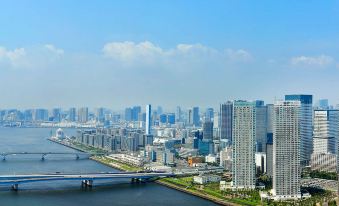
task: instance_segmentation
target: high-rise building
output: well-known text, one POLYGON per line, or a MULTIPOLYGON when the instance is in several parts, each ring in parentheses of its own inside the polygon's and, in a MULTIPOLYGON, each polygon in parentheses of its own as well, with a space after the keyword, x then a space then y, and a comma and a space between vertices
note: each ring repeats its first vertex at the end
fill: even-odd
POLYGON ((139 106, 134 106, 132 109, 131 117, 132 121, 139 121, 139 115, 141 112, 141 107, 139 106))
POLYGON ((175 114, 173 113, 168 113, 167 116, 167 123, 170 124, 175 124, 175 114))
POLYGON ((339 137, 339 110, 314 110, 314 116, 313 139, 313 153, 325 153, 337 154, 337 144, 339 137))
POLYGON ((193 124, 195 127, 199 127, 200 125, 200 120, 199 107, 193 107, 193 115, 192 113, 193 120, 193 124))
POLYGON ((33 115, 34 121, 48 121, 48 110, 44 109, 36 109, 32 112, 34 113, 33 115))
POLYGON ((209 140, 213 140, 213 122, 209 121, 205 121, 204 123, 203 121, 203 139, 209 140))
POLYGON ((102 108, 97 108, 96 111, 96 121, 99 122, 104 122, 105 118, 104 113, 104 108, 100 107, 102 108))
POLYGON ((256 117, 255 112, 255 102, 241 101, 234 101, 233 106, 233 118, 232 139, 233 137, 232 146, 233 149, 232 156, 233 161, 232 166, 233 178, 232 185, 234 189, 255 189, 255 172, 256 168, 255 161, 255 137, 256 133, 255 131, 256 125, 255 121, 256 117))
POLYGON ((83 123, 89 122, 88 121, 88 115, 89 117, 88 112, 88 107, 81 107, 83 108, 79 108, 78 111, 78 122, 83 123))
POLYGON ((301 166, 305 166, 309 165, 309 160, 310 162, 313 147, 313 143, 312 139, 313 133, 313 112, 312 99, 313 99, 312 95, 304 95, 300 94, 302 95, 285 95, 285 100, 290 101, 300 101, 301 103, 299 119, 300 117, 300 156, 301 166))
POLYGON ((68 119, 69 121, 74 122, 76 121, 76 108, 70 108, 69 110, 68 119))
POLYGON ((152 113, 151 109, 151 105, 149 104, 147 105, 146 106, 146 118, 145 133, 147 135, 151 135, 151 111, 152 113))
POLYGON ((214 117, 214 109, 212 108, 207 108, 205 114, 205 121, 209 121, 212 122, 214 117))
POLYGON ((316 106, 319 108, 317 109, 329 109, 329 106, 328 99, 319 99, 316 106))
POLYGON ((189 108, 187 114, 187 119, 188 125, 192 126, 193 124, 193 112, 192 108, 189 108))
POLYGON ((59 108, 54 108, 52 111, 52 117, 54 122, 60 122, 61 120, 61 109, 59 108))
POLYGON ((125 119, 124 117, 125 121, 132 121, 132 108, 126 108, 125 111, 125 119))
POLYGON ((182 107, 178 106, 176 108, 176 113, 175 114, 176 118, 176 122, 182 122, 182 113, 181 108, 182 107))
POLYGON ((300 183, 300 177, 301 173, 300 166, 300 145, 301 119, 300 117, 302 104, 298 101, 277 101, 274 106, 274 124, 273 147, 273 188, 272 192, 274 200, 289 199, 296 199, 301 198, 300 183))
POLYGON ((232 127, 233 109, 233 102, 229 101, 220 105, 220 126, 219 124, 220 132, 220 139, 228 139, 231 143, 232 139, 232 127))
POLYGON ((269 133, 267 134, 266 149, 266 172, 269 177, 272 177, 273 175, 273 133, 269 133))
POLYGON ((264 104, 264 101, 258 100, 256 102, 256 151, 259 152, 266 152, 266 148, 267 132, 267 108, 264 104))
POLYGON ((267 109, 267 114, 266 112, 267 116, 267 133, 269 133, 273 134, 273 123, 274 115, 273 117, 274 113, 274 105, 272 104, 268 104, 266 105, 267 109))
POLYGON ((220 116, 219 112, 214 112, 213 125, 213 135, 215 139, 220 139, 220 116))

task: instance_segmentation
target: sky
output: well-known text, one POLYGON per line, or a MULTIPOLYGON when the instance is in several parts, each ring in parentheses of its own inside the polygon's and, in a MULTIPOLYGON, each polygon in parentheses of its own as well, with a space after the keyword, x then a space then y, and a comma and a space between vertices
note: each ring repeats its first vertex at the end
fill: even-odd
POLYGON ((147 0, 85 1, 53 0, 49 1, 37 0, 3 0, 0 7, 0 108, 44 108, 80 106, 97 107, 101 106, 114 109, 121 109, 128 106, 149 104, 160 105, 166 108, 174 108, 178 105, 188 107, 197 105, 203 107, 216 107, 227 100, 244 99, 250 100, 261 99, 271 103, 287 94, 297 93, 313 94, 315 99, 328 98, 331 104, 339 104, 339 2, 330 0, 326 1, 305 0, 298 1, 288 0, 284 1, 218 0, 207 1, 203 0, 147 0))

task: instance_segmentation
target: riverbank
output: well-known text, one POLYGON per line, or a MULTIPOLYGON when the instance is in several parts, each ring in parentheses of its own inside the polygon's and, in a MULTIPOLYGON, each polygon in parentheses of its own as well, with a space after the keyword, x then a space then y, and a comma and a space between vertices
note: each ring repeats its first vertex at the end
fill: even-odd
POLYGON ((213 196, 204 194, 197 191, 190 190, 176 185, 169 182, 167 182, 161 179, 162 180, 156 180, 155 182, 158 184, 183 192, 199 197, 213 202, 220 205, 227 206, 238 206, 238 204, 227 202, 224 200, 214 197, 213 196))
MULTIPOLYGON (((173 189, 192 195, 205 199, 220 205, 227 206, 236 206, 240 204, 238 204, 227 201, 225 199, 219 198, 215 195, 207 194, 197 190, 188 189, 182 186, 178 185, 175 184, 168 180, 172 178, 167 178, 163 179, 159 179, 154 182, 161 185, 173 189)), ((107 157, 101 156, 91 156, 90 159, 99 163, 118 170, 126 172, 134 172, 143 170, 143 168, 130 165, 112 159, 107 157)), ((68 143, 58 141, 53 139, 48 139, 51 141, 62 145, 76 150, 78 151, 87 152, 92 152, 97 148, 94 148, 82 145, 76 145, 75 146, 73 142, 66 142, 68 143)))
POLYGON ((60 144, 64 146, 78 151, 88 153, 86 152, 89 152, 84 149, 79 148, 72 145, 73 144, 68 144, 64 142, 56 140, 52 138, 47 138, 47 140, 48 140, 55 143, 60 144))

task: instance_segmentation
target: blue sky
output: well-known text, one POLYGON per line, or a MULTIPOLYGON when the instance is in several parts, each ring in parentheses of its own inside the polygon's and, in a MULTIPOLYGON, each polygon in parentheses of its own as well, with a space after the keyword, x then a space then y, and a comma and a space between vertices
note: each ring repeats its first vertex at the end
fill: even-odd
POLYGON ((231 99, 263 99, 270 103, 288 93, 307 93, 314 94, 316 98, 329 98, 332 104, 339 103, 339 7, 339 3, 335 1, 262 1, 145 1, 61 1, 2 1, 0 7, 0 69, 1 95, 0 108, 63 107, 87 105, 91 107, 102 106, 119 109, 130 105, 151 103, 173 109, 177 105, 190 106, 195 105, 216 107, 219 103, 231 99))

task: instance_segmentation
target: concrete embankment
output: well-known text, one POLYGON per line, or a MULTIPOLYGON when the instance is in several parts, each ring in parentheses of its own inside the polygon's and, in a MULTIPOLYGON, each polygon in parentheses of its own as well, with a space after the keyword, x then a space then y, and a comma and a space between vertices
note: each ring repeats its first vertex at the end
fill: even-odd
POLYGON ((49 141, 53 141, 51 142, 57 143, 70 148, 81 152, 87 153, 87 151, 83 149, 81 149, 69 144, 67 144, 63 142, 58 141, 51 138, 48 138, 49 141))
POLYGON ((207 195, 197 192, 192 191, 170 183, 159 180, 154 181, 158 184, 183 192, 199 197, 213 202, 220 205, 229 206, 238 206, 238 204, 227 202, 223 200, 207 195))

